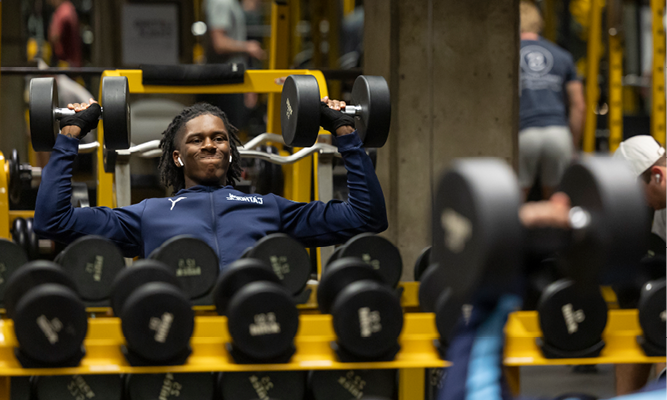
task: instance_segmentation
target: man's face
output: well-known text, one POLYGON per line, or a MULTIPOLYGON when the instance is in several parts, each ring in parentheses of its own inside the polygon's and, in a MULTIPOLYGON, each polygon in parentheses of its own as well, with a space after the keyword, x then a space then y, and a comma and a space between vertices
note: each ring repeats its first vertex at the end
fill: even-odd
POLYGON ((183 131, 177 135, 175 144, 177 149, 173 153, 173 160, 177 167, 181 167, 179 156, 182 161, 185 179, 185 189, 197 185, 204 185, 213 186, 226 184, 226 176, 230 163, 231 146, 228 133, 222 120, 216 116, 205 114, 192 119, 186 123, 183 131))
POLYGON ((644 188, 646 197, 648 203, 653 209, 658 210, 666 208, 666 178, 665 174, 667 171, 666 167, 661 167, 653 166, 651 173, 651 177, 648 183, 641 181, 644 188))

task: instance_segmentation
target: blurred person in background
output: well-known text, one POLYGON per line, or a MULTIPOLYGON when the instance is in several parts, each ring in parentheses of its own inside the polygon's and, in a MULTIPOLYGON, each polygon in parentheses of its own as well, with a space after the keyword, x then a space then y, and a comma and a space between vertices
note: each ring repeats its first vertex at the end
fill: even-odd
POLYGON ((48 31, 48 38, 53 50, 54 55, 59 62, 59 66, 81 67, 82 63, 82 46, 78 16, 74 6, 69 0, 48 0, 48 2, 55 10, 52 16, 51 22, 48 31))

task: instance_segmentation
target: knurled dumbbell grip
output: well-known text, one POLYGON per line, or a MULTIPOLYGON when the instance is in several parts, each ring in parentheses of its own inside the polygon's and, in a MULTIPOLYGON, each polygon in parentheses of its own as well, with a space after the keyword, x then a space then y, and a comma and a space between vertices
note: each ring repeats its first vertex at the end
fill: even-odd
POLYGON ((361 106, 357 105, 346 105, 346 107, 340 111, 344 113, 344 114, 353 115, 360 115, 361 111, 361 106))
MULTIPOLYGON (((59 119, 65 116, 70 116, 75 114, 77 112, 74 110, 72 110, 68 108, 55 108, 54 110, 54 114, 56 119, 59 119)), ((101 120, 102 118, 103 113, 103 109, 101 106, 101 111, 102 113, 100 117, 101 120)))

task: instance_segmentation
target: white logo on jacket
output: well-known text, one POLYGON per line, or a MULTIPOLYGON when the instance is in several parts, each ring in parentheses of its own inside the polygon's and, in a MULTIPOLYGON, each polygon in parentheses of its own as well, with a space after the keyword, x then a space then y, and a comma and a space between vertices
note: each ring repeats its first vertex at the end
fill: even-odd
POLYGON ((263 204, 263 199, 262 197, 250 196, 238 196, 233 194, 229 194, 226 200, 237 201, 248 202, 258 204, 263 204))
POLYGON ((186 197, 180 197, 175 200, 169 199, 168 200, 172 202, 172 204, 170 210, 170 211, 173 210, 174 207, 176 203, 184 199, 186 199, 186 197))

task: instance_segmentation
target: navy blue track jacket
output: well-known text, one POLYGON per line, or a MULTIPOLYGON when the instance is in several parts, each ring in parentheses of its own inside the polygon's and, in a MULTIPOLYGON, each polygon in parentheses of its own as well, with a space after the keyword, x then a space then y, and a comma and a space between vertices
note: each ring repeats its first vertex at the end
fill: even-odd
POLYGON ((78 153, 79 140, 58 135, 50 160, 43 172, 37 199, 34 220, 36 232, 41 236, 67 244, 84 235, 100 235, 113 241, 127 257, 146 256, 168 239, 177 235, 188 234, 203 240, 211 246, 218 255, 221 267, 239 258, 244 250, 266 235, 277 232, 286 233, 309 247, 339 244, 362 232, 381 232, 387 228, 386 208, 382 191, 370 159, 362 148, 362 144, 356 133, 335 138, 348 173, 349 198, 347 202, 333 200, 326 203, 317 201, 306 203, 294 202, 275 195, 247 195, 229 186, 196 186, 178 191, 173 197, 147 199, 137 204, 115 209, 105 207, 75 208, 70 205, 72 165, 78 153))

